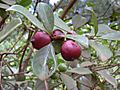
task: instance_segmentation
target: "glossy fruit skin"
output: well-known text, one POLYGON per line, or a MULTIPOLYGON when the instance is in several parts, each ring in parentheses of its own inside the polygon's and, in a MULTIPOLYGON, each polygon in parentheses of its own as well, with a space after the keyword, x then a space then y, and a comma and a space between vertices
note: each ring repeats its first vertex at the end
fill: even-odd
POLYGON ((66 34, 76 35, 78 34, 74 31, 72 30, 70 31, 66 34))
POLYGON ((38 50, 47 45, 51 42, 51 38, 50 37, 47 33, 42 31, 39 31, 35 33, 32 38, 31 41, 33 48, 37 49, 38 50))
POLYGON ((68 41, 64 42, 61 48, 61 54, 63 58, 67 61, 72 61, 79 58, 81 54, 81 49, 79 45, 75 42, 71 40, 66 40, 68 41))
POLYGON ((59 29, 55 29, 52 34, 52 38, 55 40, 60 40, 64 38, 64 33, 59 29))

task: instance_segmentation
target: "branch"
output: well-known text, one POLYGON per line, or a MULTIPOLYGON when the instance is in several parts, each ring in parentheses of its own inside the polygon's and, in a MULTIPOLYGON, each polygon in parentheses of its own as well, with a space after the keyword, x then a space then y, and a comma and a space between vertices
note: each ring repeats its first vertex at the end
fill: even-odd
POLYGON ((0 53, 0 55, 16 55, 18 53, 10 52, 4 52, 0 53))
POLYGON ((66 6, 64 10, 62 16, 61 14, 61 19, 65 19, 64 18, 68 12, 70 10, 77 0, 70 0, 69 4, 66 6))
POLYGON ((116 0, 112 1, 110 5, 108 7, 103 14, 104 15, 102 15, 99 17, 104 17, 112 5, 115 1, 116 0))
POLYGON ((25 55, 25 53, 27 49, 27 48, 29 45, 30 40, 32 36, 33 32, 29 31, 29 34, 26 45, 22 48, 24 48, 23 51, 20 61, 19 66, 19 72, 21 72, 22 68, 21 69, 22 65, 23 59, 25 55))
POLYGON ((21 72, 23 72, 25 70, 29 63, 30 58, 33 52, 32 48, 31 48, 29 53, 27 57, 21 66, 21 72))
POLYGON ((34 10, 33 14, 35 14, 38 3, 42 1, 41 0, 37 0, 37 2, 35 4, 34 10))
POLYGON ((3 55, 0 55, 0 90, 2 90, 2 66, 3 60, 2 59, 3 55))
POLYGON ((4 18, 3 19, 0 23, 0 29, 1 27, 5 22, 5 20, 10 16, 8 15, 4 18))
POLYGON ((60 0, 58 4, 56 5, 55 3, 53 10, 53 12, 58 8, 63 1, 64 0, 60 0))
POLYGON ((119 64, 115 64, 104 66, 103 66, 92 68, 92 71, 98 71, 102 70, 107 69, 118 66, 120 69, 120 62, 119 64))

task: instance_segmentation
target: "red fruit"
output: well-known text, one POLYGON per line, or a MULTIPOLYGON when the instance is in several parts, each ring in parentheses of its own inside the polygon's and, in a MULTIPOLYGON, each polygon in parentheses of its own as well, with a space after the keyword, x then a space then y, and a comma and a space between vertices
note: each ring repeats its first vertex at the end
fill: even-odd
POLYGON ((52 38, 55 40, 59 40, 64 38, 64 34, 61 30, 57 29, 55 30, 54 30, 52 34, 52 38))
POLYGON ((51 42, 51 39, 49 35, 45 32, 39 31, 40 32, 36 32, 34 36, 33 36, 31 41, 34 48, 38 50, 47 45, 51 42))
POLYGON ((61 54, 63 58, 67 61, 72 61, 79 58, 81 54, 81 49, 79 45, 75 42, 71 40, 66 40, 68 41, 64 42, 61 48, 61 54))
POLYGON ((76 35, 78 34, 74 31, 72 30, 70 31, 66 34, 76 35))

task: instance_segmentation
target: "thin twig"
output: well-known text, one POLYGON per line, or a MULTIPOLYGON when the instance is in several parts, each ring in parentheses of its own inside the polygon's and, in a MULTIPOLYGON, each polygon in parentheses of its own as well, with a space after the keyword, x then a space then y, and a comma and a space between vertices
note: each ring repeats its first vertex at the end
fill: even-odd
POLYGON ((102 70, 107 69, 118 66, 119 69, 120 67, 120 62, 119 64, 115 64, 111 65, 103 66, 92 68, 93 71, 98 71, 102 70))
POLYGON ((25 30, 24 30, 21 35, 17 37, 16 41, 9 50, 10 52, 15 46, 21 39, 25 33, 25 30))
POLYGON ((37 0, 37 2, 35 4, 34 10, 33 14, 35 14, 38 3, 42 1, 41 0, 37 0))
POLYGON ((69 4, 66 6, 64 10, 62 16, 61 14, 61 19, 65 19, 64 18, 68 12, 70 10, 77 0, 70 0, 69 4))
POLYGON ((110 8, 114 2, 115 0, 111 2, 113 3, 111 3, 103 14, 104 15, 99 16, 102 17, 104 17, 110 8))
POLYGON ((28 65, 30 58, 33 52, 32 48, 30 48, 30 51, 27 57, 24 61, 21 68, 21 71, 24 71, 28 65))
POLYGON ((60 6, 63 1, 64 0, 60 0, 58 4, 56 5, 54 5, 53 12, 57 10, 56 9, 60 6))
POLYGON ((26 45, 22 48, 24 48, 23 51, 20 61, 19 66, 19 72, 21 72, 21 70, 23 59, 25 55, 25 53, 27 49, 27 48, 29 45, 30 40, 32 36, 33 32, 29 31, 29 33, 28 38, 26 42, 27 42, 26 45))
POLYGON ((4 52, 0 53, 0 55, 16 55, 18 53, 10 52, 4 52))
POLYGON ((27 72, 23 72, 15 73, 11 74, 2 76, 3 77, 14 76, 16 76, 22 74, 29 73, 31 71, 25 71, 27 72))
POLYGON ((0 90, 2 90, 2 61, 3 63, 2 59, 3 55, 0 55, 0 90))

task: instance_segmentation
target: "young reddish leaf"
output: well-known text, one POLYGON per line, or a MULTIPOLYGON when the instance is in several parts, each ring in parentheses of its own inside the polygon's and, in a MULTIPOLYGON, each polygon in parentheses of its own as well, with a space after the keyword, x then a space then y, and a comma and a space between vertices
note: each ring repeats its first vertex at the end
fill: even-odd
POLYGON ((108 70, 101 70, 96 72, 98 73, 107 81, 115 87, 113 88, 117 88, 118 83, 117 85, 117 80, 110 75, 108 70))
POLYGON ((72 90, 75 86, 76 88, 76 82, 69 76, 65 74, 61 73, 60 77, 66 86, 67 88, 67 90, 72 90))

